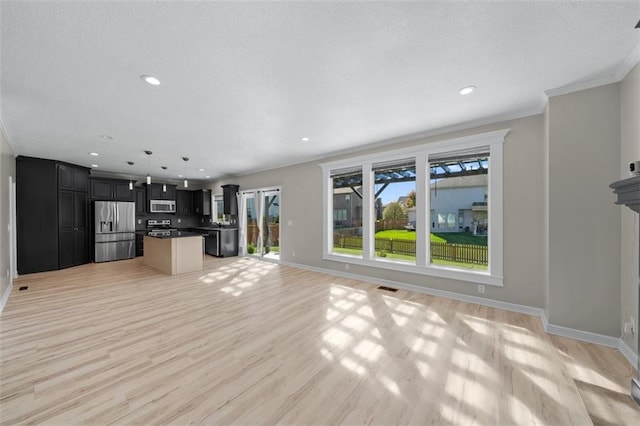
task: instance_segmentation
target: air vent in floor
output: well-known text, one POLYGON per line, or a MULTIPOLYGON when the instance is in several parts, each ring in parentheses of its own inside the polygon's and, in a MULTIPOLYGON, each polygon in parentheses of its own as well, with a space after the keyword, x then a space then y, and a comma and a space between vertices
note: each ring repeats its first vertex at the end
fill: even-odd
POLYGON ((20 288, 19 286, 19 291, 23 291, 28 289, 28 286, 21 286, 20 288))
POLYGON ((384 286, 380 286, 376 288, 382 290, 383 290, 391 292, 396 292, 399 290, 394 288, 384 286))

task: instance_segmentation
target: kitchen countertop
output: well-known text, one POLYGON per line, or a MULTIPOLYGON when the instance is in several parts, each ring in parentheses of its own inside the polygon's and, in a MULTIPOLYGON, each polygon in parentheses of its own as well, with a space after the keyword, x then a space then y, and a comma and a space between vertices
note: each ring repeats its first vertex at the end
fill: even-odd
POLYGON ((147 234, 147 236, 151 238, 164 239, 182 238, 189 237, 202 237, 202 234, 194 232, 186 231, 171 231, 170 235, 165 235, 151 236, 147 234))

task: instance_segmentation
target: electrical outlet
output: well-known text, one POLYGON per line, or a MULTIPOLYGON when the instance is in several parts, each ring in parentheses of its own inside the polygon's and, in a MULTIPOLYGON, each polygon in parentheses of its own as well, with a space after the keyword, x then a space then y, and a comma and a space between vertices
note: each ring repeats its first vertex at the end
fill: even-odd
POLYGON ((287 222, 287 226, 291 226, 293 225, 293 221, 289 219, 287 222))
POLYGON ((345 270, 347 270, 348 272, 350 265, 349 264, 345 264, 345 270))
POLYGON ((181 223, 181 219, 179 217, 178 219, 178 223, 181 223))
POLYGON ((478 287, 478 292, 484 294, 485 292, 485 285, 479 284, 478 287))
POLYGON ((138 219, 137 222, 139 225, 142 224, 142 220, 140 219, 138 219))
POLYGON ((295 251, 292 251, 292 257, 295 257, 295 251))

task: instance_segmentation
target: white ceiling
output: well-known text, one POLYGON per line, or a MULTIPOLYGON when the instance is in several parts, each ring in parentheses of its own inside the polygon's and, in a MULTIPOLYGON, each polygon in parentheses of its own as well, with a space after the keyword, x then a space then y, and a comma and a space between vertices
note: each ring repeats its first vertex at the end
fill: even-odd
POLYGON ((440 2, 18 2, 1 1, 0 9, 2 26, 0 119, 17 154, 56 159, 87 166, 98 164, 101 171, 175 179, 186 171, 190 179, 239 174, 317 158, 340 151, 416 133, 430 132, 449 127, 541 112, 546 90, 619 75, 636 57, 640 43, 640 30, 633 29, 640 17, 640 0, 599 2, 532 1, 440 2), (155 88, 140 80, 142 74, 156 75, 163 83, 155 88), (472 95, 460 96, 458 90, 470 84, 479 87, 472 95), (147 149, 155 153, 148 159, 142 151, 147 149))

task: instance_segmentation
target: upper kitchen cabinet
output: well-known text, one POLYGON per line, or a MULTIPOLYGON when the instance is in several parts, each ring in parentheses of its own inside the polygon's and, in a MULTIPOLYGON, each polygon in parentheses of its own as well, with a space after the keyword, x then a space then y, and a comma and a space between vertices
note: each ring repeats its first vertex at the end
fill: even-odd
POLYGON ((99 178, 93 178, 90 180, 91 194, 91 200, 123 201, 135 201, 135 193, 129 186, 130 181, 126 180, 99 178))
POLYGON ((196 215, 207 216, 211 216, 211 190, 205 189, 194 191, 194 212, 196 215))
POLYGON ((135 196, 136 216, 141 215, 147 215, 147 203, 146 190, 145 188, 137 187, 135 190, 135 196))
POLYGON ((176 185, 164 184, 157 183, 153 183, 146 186, 147 192, 147 200, 176 200, 176 185))
POLYGON ((194 195, 192 191, 184 190, 176 190, 176 213, 179 215, 194 215, 194 195))
POLYGON ((64 164, 57 164, 58 178, 58 188, 62 190, 81 191, 85 192, 88 190, 89 174, 89 170, 87 169, 64 164))
POLYGON ((223 196, 224 214, 235 216, 238 214, 237 193, 239 189, 238 185, 229 184, 227 185, 222 185, 223 191, 223 196))

